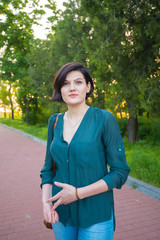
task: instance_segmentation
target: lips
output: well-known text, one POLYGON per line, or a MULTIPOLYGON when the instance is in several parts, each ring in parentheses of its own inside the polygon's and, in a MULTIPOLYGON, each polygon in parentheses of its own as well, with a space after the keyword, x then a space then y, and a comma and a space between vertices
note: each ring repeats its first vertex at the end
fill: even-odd
POLYGON ((78 94, 70 94, 69 97, 73 98, 78 96, 78 94))

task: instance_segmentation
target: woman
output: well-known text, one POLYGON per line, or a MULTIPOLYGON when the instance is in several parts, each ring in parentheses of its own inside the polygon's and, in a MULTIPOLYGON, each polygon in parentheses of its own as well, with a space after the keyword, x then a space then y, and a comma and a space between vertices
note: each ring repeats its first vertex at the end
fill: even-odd
POLYGON ((121 188, 127 178, 129 171, 126 161, 123 144, 118 125, 112 114, 106 110, 90 107, 86 104, 86 100, 93 90, 93 82, 87 69, 81 63, 73 62, 62 66, 55 76, 53 100, 62 101, 66 103, 68 110, 64 113, 52 115, 49 120, 47 148, 45 162, 41 172, 42 184, 41 182, 42 192, 42 197, 44 217, 46 221, 52 223, 54 233, 56 240, 112 240, 115 227, 114 205, 113 194, 113 188, 121 188), (53 159, 56 166, 56 173, 53 172, 53 159), (54 131, 54 139, 53 136, 53 130, 55 121, 57 121, 54 131), (108 172, 107 164, 111 167, 108 172))

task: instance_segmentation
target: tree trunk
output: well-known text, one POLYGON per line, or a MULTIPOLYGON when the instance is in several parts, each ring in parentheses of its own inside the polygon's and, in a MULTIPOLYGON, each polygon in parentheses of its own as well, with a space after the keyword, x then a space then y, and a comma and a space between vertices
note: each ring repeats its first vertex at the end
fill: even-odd
POLYGON ((127 105, 129 114, 129 118, 127 127, 128 133, 128 142, 133 143, 137 141, 138 139, 138 125, 137 110, 136 106, 130 102, 128 102, 127 105))
POLYGON ((30 121, 29 116, 29 110, 27 106, 26 111, 26 121, 29 126, 29 119, 30 121))
POLYGON ((36 124, 38 120, 37 117, 38 109, 38 105, 37 96, 35 99, 35 105, 34 112, 35 110, 34 117, 34 124, 36 124))
POLYGON ((12 115, 12 119, 14 119, 14 111, 12 99, 10 99, 11 107, 12 115))
POLYGON ((25 115, 27 124, 29 125, 29 119, 30 121, 29 116, 29 109, 26 96, 23 96, 23 101, 25 105, 25 115))
POLYGON ((9 94, 10 102, 11 106, 12 118, 13 120, 14 118, 14 110, 12 98, 11 93, 11 87, 12 87, 10 83, 9 94))
POLYGON ((136 117, 132 116, 130 116, 128 122, 127 131, 128 129, 128 142, 133 143, 138 140, 138 119, 136 115, 136 117))
POLYGON ((4 117, 5 119, 7 115, 6 112, 6 108, 4 108, 4 117))

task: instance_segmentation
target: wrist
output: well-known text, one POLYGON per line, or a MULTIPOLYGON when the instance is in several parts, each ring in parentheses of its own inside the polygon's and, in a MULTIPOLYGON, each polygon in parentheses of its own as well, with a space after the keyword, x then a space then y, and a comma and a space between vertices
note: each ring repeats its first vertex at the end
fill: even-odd
POLYGON ((43 202, 42 200, 43 207, 44 205, 48 205, 52 206, 53 205, 52 202, 48 202, 50 203, 46 202, 46 200, 44 200, 43 202))
POLYGON ((80 188, 75 187, 75 191, 77 200, 78 200, 82 199, 79 197, 78 189, 80 188))
POLYGON ((80 200, 81 200, 86 197, 85 194, 83 187, 79 188, 77 188, 77 193, 80 200))

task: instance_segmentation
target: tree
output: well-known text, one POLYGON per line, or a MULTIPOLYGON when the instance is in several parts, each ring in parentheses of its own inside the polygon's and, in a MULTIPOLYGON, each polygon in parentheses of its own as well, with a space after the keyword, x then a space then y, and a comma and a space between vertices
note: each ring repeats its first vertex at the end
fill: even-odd
MULTIPOLYGON (((81 0, 81 10, 84 14, 84 19, 87 19, 87 24, 90 23, 90 38, 87 43, 91 68, 94 69, 94 73, 98 83, 102 86, 105 82, 107 86, 116 80, 118 89, 120 86, 124 101, 126 101, 129 115, 128 126, 128 142, 135 142, 138 138, 138 119, 137 117, 142 97, 141 90, 144 89, 145 95, 150 94, 146 86, 145 81, 153 81, 153 76, 159 91, 159 68, 160 64, 159 57, 160 27, 160 19, 159 15, 160 11, 160 2, 156 1, 143 0, 137 1, 122 1, 118 0, 114 1, 108 0, 103 1, 93 0, 87 1, 81 0)), ((151 94, 150 96, 150 101, 153 101, 153 94, 151 99, 151 94)), ((159 98, 156 99, 159 103, 159 98)))
POLYGON ((6 109, 10 102, 9 99, 9 92, 7 88, 7 86, 2 79, 0 82, 0 106, 4 108, 4 115, 6 118, 6 109))
MULTIPOLYGON (((34 124, 38 122, 39 121, 46 121, 44 120, 49 118, 48 117, 50 112, 49 107, 47 100, 49 101, 49 98, 51 98, 52 88, 52 81, 50 73, 48 70, 49 62, 48 58, 50 50, 47 47, 48 41, 41 41, 42 40, 38 39, 36 40, 35 40, 33 45, 31 49, 31 53, 27 56, 29 67, 26 72, 24 77, 21 80, 19 84, 20 88, 18 92, 18 101, 22 109, 23 115, 27 122, 30 123, 34 124)), ((53 79, 53 74, 52 77, 53 79)))
MULTIPOLYGON (((0 30, 0 47, 3 48, 3 55, 0 59, 1 65, 1 72, 0 74, 2 79, 9 81, 10 85, 10 90, 13 83, 17 80, 21 80, 24 76, 28 67, 29 67, 29 63, 26 56, 30 53, 30 49, 34 38, 33 34, 32 25, 35 24, 40 15, 44 14, 44 11, 42 10, 35 9, 38 5, 39 0, 32 0, 31 4, 33 9, 31 13, 27 13, 25 8, 29 2, 28 0, 1 0, 0 13, 3 17, 1 21, 0 30)), ((12 118, 14 118, 13 102, 10 96, 10 100, 12 112, 12 118)))

